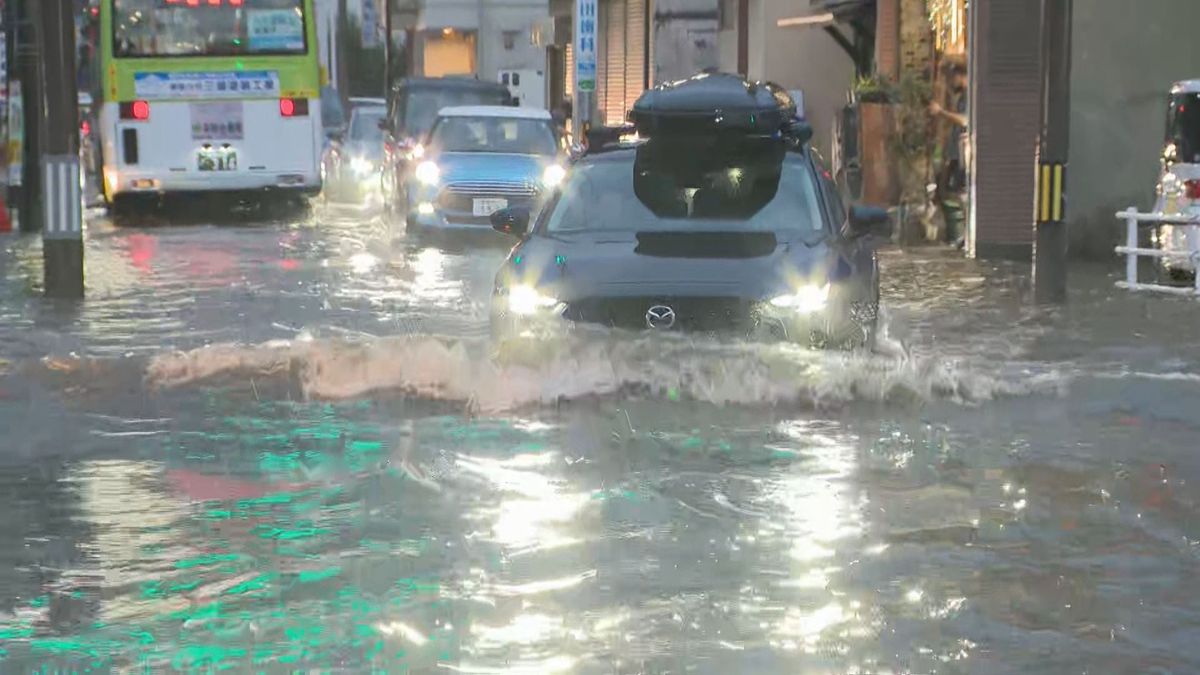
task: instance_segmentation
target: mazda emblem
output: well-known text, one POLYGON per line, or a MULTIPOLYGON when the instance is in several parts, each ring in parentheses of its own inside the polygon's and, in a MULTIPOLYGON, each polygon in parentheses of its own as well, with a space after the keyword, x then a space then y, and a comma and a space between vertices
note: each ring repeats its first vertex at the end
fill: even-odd
POLYGON ((656 305, 650 307, 647 311, 645 317, 648 328, 664 330, 672 328, 676 322, 676 313, 671 307, 663 305, 656 305))

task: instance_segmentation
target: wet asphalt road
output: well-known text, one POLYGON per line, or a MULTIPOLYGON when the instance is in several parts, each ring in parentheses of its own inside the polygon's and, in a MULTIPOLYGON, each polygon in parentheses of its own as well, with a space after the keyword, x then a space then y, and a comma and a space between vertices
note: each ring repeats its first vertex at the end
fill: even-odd
POLYGON ((411 241, 370 214, 319 210, 310 218, 209 225, 205 213, 175 214, 187 224, 116 229, 94 213, 87 232, 88 300, 80 305, 41 300, 38 240, 0 239, 0 530, 0 672, 262 671, 548 673, 1046 672, 1200 672, 1200 531, 1197 497, 1200 427, 1200 307, 1186 300, 1131 296, 1114 289, 1108 268, 1077 268, 1067 308, 1032 308, 1024 266, 982 265, 939 250, 884 253, 887 337, 878 355, 818 353, 783 347, 608 334, 497 355, 487 340, 486 303, 503 246, 438 248, 411 241))

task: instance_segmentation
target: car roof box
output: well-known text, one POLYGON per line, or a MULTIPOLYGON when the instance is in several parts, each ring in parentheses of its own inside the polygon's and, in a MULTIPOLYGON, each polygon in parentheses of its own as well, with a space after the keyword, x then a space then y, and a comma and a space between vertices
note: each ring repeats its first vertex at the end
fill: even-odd
POLYGON ((796 104, 786 90, 772 82, 750 82, 737 75, 722 73, 703 73, 687 79, 661 84, 643 93, 631 108, 630 119, 641 137, 702 135, 725 131, 756 135, 775 135, 795 121, 796 104))

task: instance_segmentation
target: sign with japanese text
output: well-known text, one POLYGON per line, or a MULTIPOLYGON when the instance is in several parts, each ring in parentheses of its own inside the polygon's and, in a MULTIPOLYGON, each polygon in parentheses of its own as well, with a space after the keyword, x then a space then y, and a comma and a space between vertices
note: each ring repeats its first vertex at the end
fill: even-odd
POLYGON ((193 140, 243 140, 244 134, 243 106, 241 102, 221 102, 219 103, 194 103, 190 105, 192 136, 193 140))
POLYGON ((138 98, 158 99, 181 98, 273 98, 281 95, 278 71, 228 71, 221 72, 135 72, 135 93, 138 98))
POLYGON ((289 51, 303 49, 305 44, 304 35, 304 25, 301 17, 296 11, 283 9, 281 10, 255 10, 248 12, 247 23, 247 30, 249 37, 249 47, 251 52, 289 51))
POLYGON ((577 20, 575 46, 575 59, 576 69, 575 78, 577 90, 583 92, 594 92, 596 85, 596 53, 597 15, 597 0, 576 0, 577 6, 576 16, 577 20))

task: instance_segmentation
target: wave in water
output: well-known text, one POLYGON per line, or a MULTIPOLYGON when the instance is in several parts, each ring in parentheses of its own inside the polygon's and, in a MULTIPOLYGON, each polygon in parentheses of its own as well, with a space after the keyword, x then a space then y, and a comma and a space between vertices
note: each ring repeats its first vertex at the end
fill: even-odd
POLYGON ((404 335, 361 342, 330 340, 304 340, 248 345, 227 344, 157 355, 146 364, 146 382, 153 387, 169 388, 228 377, 293 378, 307 397, 318 399, 347 399, 389 391, 432 400, 468 403, 483 412, 494 413, 561 401, 627 394, 750 406, 799 403, 818 406, 856 401, 903 402, 941 400, 975 403, 998 397, 1057 392, 1062 380, 1054 372, 1039 375, 984 373, 957 361, 911 356, 809 351, 785 345, 731 344, 655 337, 638 338, 531 340, 497 354, 489 341, 404 335))

